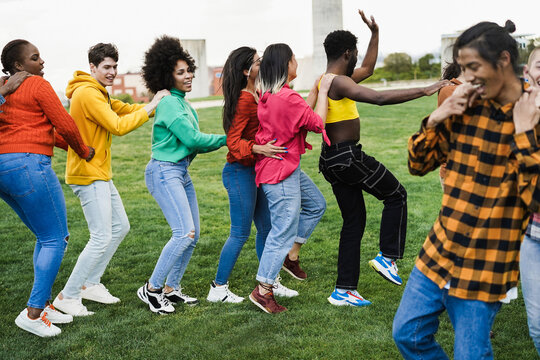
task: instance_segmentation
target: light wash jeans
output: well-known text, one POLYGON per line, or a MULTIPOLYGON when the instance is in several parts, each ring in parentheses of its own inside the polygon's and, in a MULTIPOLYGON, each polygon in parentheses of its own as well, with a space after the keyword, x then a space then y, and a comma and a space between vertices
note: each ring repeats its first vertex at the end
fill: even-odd
POLYGON ((472 300, 466 300, 448 295, 448 289, 441 289, 421 272, 418 268, 414 267, 409 278, 393 322, 393 338, 404 359, 430 359, 437 360, 449 358, 434 338, 439 326, 439 316, 446 309, 455 332, 454 343, 454 359, 464 360, 493 359, 493 353, 490 338, 490 331, 496 315, 500 308, 501 302, 487 302, 472 300))
POLYGON ((531 238, 525 235, 520 252, 520 266, 522 291, 526 307, 529 330, 529 332, 538 353, 540 356, 540 268, 540 241, 531 238))
POLYGON ((172 236, 163 249, 152 274, 149 280, 150 286, 155 289, 159 289, 166 285, 177 290, 179 286, 200 235, 200 225, 198 204, 194 187, 188 171, 189 162, 187 158, 175 163, 151 159, 146 168, 145 177, 147 188, 160 207, 172 231, 172 236))
POLYGON ((15 212, 36 237, 36 243, 33 256, 34 272, 34 282, 27 306, 40 309, 44 309, 46 301, 51 299, 51 291, 61 263, 67 243, 68 233, 65 201, 61 186, 56 175, 51 167, 51 157, 42 154, 20 153, 0 154, 0 196, 15 212))
POLYGON ((227 162, 223 168, 222 179, 224 185, 228 193, 230 217, 231 223, 229 236, 222 248, 215 280, 218 285, 222 285, 226 284, 243 246, 249 237, 251 230, 252 222, 254 222, 257 230, 255 242, 257 256, 260 260, 263 251, 267 235, 271 228, 270 214, 268 208, 268 203, 262 188, 257 188, 255 181, 255 172, 253 166, 245 166, 237 162, 229 163, 227 162))
POLYGON ((90 238, 87 244, 81 253, 73 270, 62 292, 63 296, 69 298, 81 298, 80 293, 83 285, 87 287, 101 283, 101 278, 107 266, 118 247, 129 231, 130 225, 120 196, 111 179, 110 181, 95 181, 89 185, 70 185, 75 194, 80 200, 84 215, 87 221, 90 238))
POLYGON ((284 259, 296 240, 302 239, 306 240, 311 235, 326 209, 326 202, 321 192, 309 177, 298 167, 289 177, 276 184, 262 184, 269 206, 272 227, 267 237, 265 246, 262 254, 256 279, 260 282, 273 284, 282 266, 284 259))

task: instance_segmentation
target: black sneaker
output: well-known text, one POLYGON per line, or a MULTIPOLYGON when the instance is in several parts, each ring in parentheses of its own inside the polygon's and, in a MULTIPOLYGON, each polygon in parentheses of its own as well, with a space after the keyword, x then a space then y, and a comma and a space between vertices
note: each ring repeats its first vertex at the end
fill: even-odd
POLYGON ((137 294, 140 299, 145 303, 149 305, 149 308, 152 312, 157 313, 164 315, 173 313, 175 310, 169 301, 163 295, 162 289, 157 290, 153 291, 148 290, 148 282, 137 290, 137 294))

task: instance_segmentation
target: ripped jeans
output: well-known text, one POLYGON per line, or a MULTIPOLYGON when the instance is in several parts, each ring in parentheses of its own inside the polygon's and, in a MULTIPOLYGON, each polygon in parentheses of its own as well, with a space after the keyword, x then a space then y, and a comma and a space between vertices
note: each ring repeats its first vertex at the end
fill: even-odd
POLYGON ((199 210, 195 190, 188 171, 189 161, 186 157, 177 163, 168 162, 151 159, 146 168, 145 177, 147 188, 160 207, 172 231, 172 236, 164 247, 159 258, 149 281, 150 286, 155 289, 161 289, 164 284, 175 289, 180 288, 180 282, 187 267, 200 234, 199 210))
POLYGON ((34 274, 34 283, 27 305, 31 307, 41 309, 45 307, 46 301, 51 299, 51 290, 60 266, 69 235, 67 227, 67 220, 65 200, 61 186, 55 173, 51 167, 51 158, 47 155, 27 153, 9 153, 0 155, 0 197, 15 211, 22 221, 36 237, 36 243, 33 256, 34 274))

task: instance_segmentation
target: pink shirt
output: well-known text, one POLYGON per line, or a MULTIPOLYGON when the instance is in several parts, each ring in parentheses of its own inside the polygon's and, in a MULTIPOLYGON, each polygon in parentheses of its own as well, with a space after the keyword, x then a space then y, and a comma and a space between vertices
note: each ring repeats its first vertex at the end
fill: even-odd
POLYGON ((319 115, 314 112, 300 95, 286 85, 276 94, 265 93, 259 101, 257 112, 259 120, 259 127, 255 139, 256 144, 262 145, 277 138, 274 145, 287 147, 288 153, 279 154, 283 160, 270 158, 259 154, 255 166, 256 176, 255 180, 258 187, 262 183, 275 184, 285 179, 293 173, 300 164, 300 156, 304 153, 306 148, 313 149, 306 141, 307 132, 323 133, 324 140, 330 145, 329 141, 324 130, 324 122, 319 115))

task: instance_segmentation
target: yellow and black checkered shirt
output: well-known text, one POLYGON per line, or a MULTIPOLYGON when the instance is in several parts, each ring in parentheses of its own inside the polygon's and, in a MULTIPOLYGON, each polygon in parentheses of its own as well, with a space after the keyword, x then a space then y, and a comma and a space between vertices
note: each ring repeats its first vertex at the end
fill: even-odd
POLYGON ((509 289, 516 286, 518 278, 520 244, 531 213, 539 211, 540 197, 540 185, 538 181, 540 170, 540 148, 539 144, 540 126, 521 134, 516 134, 512 116, 513 102, 502 106, 491 100, 478 101, 461 116, 454 116, 433 128, 426 128, 427 117, 423 122, 421 129, 409 139, 409 172, 414 175, 424 175, 446 161, 447 166, 441 210, 419 254, 416 265, 424 274, 442 288, 449 282, 449 295, 464 299, 494 302, 504 298, 509 289))

